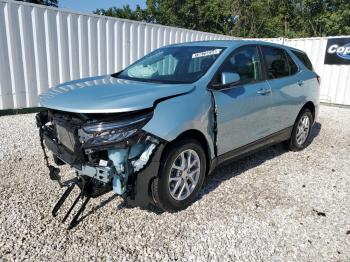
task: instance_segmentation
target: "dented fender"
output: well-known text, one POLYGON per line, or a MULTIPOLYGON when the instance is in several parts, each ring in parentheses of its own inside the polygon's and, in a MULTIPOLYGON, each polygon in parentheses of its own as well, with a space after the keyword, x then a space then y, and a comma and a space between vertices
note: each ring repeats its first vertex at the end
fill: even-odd
POLYGON ((212 160, 215 156, 215 127, 214 106, 212 98, 211 91, 207 90, 203 90, 203 88, 194 88, 191 92, 183 95, 159 102, 154 109, 153 116, 151 120, 142 128, 145 132, 152 134, 169 142, 174 140, 183 133, 190 130, 195 130, 201 132, 204 136, 209 147, 208 155, 212 160))

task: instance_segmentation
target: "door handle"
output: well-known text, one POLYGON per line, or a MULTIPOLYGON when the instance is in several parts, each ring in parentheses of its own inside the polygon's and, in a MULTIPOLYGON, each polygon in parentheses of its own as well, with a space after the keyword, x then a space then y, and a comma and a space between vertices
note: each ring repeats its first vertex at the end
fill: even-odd
POLYGON ((267 88, 262 88, 258 90, 257 93, 261 95, 265 95, 269 93, 271 93, 271 89, 267 88))
POLYGON ((304 81, 302 80, 298 80, 297 83, 300 87, 301 86, 304 84, 304 81))

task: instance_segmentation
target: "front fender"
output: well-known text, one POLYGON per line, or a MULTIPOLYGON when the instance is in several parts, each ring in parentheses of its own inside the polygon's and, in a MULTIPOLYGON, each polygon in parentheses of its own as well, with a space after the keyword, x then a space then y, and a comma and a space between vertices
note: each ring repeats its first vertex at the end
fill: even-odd
POLYGON ((204 135, 208 143, 210 152, 208 152, 211 159, 215 158, 214 143, 214 120, 212 100, 210 92, 201 88, 195 88, 192 92, 169 99, 161 102, 156 105, 152 119, 143 127, 143 130, 161 138, 169 142, 175 139, 184 132, 188 130, 197 130, 204 135))

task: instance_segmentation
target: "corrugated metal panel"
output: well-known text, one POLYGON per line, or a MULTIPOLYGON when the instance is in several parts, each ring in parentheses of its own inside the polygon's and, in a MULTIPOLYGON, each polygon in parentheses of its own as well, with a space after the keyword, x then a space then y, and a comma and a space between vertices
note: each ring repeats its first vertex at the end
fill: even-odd
MULTIPOLYGON (((192 41, 222 39, 233 39, 233 37, 208 33, 125 20, 65 11, 59 9, 6 0, 0 0, 0 109, 5 109, 33 107, 38 105, 38 94, 59 83, 83 77, 107 74, 118 71, 153 50, 168 44, 192 41)), ((326 102, 350 105, 350 66, 323 65, 324 57, 328 38, 293 39, 275 38, 259 40, 292 46, 305 51, 309 56, 316 70, 321 76, 322 80, 321 89, 321 99, 326 102)), ((170 62, 166 70, 171 70, 173 66, 170 62)))
MULTIPOLYGON (((232 37, 208 33, 163 26, 132 21, 78 13, 43 6, 5 0, 0 0, 0 109, 5 109, 33 107, 38 105, 38 94, 59 83, 89 76, 102 75, 117 72, 156 48, 169 44, 190 41, 213 39, 232 39, 232 37)), ((173 65, 170 63, 167 70, 171 70, 173 65)))

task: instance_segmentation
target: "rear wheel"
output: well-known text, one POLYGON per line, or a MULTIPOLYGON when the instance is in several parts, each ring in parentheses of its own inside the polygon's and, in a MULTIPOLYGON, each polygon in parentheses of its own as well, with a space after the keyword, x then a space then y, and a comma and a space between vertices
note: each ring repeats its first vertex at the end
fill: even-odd
POLYGON ((204 150, 200 143, 193 139, 186 139, 172 145, 165 153, 162 159, 159 175, 152 183, 152 193, 154 201, 159 208, 171 212, 175 212, 183 209, 189 206, 196 198, 203 184, 206 172, 206 158, 204 150))
POLYGON ((297 151, 301 150, 305 148, 307 144, 307 140, 310 134, 311 128, 312 128, 313 118, 311 111, 307 108, 306 108, 301 111, 294 125, 291 137, 289 141, 289 149, 293 151, 297 151))

